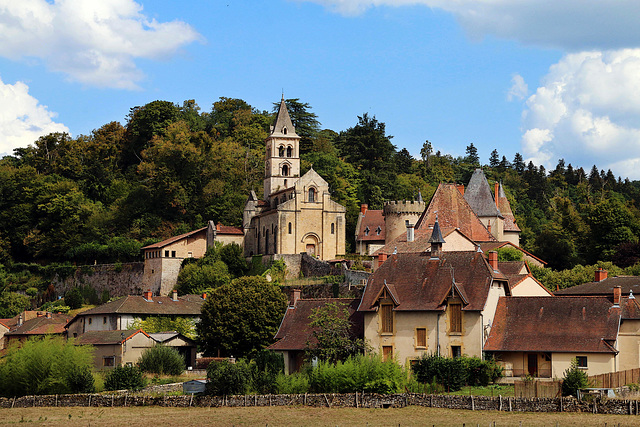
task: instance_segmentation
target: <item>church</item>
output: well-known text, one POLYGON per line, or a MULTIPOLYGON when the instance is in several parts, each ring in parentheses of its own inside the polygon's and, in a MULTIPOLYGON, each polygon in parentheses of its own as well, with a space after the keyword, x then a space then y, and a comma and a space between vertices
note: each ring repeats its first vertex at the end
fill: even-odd
POLYGON ((312 168, 300 177, 300 162, 299 143, 301 138, 297 135, 289 114, 283 97, 273 125, 265 142, 266 153, 263 200, 259 200, 255 191, 251 191, 243 212, 244 246, 244 256, 305 253, 322 260, 335 259, 337 255, 345 255, 345 207, 332 200, 330 196, 328 183, 312 168))

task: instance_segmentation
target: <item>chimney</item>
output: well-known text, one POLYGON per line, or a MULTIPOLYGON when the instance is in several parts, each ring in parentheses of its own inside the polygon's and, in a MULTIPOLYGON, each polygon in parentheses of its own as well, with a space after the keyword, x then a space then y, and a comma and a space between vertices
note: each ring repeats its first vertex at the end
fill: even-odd
POLYGON ((618 285, 613 288, 613 302, 614 306, 618 306, 620 305, 621 295, 621 286, 618 285))
POLYGON ((408 224, 410 223, 406 224, 407 242, 413 242, 414 240, 414 224, 408 224))
POLYGON ((368 204, 361 204, 360 214, 365 215, 368 209, 368 204))
POLYGON ((599 269, 595 271, 595 282, 599 282, 606 279, 608 274, 608 271, 601 268, 599 268, 599 269))
POLYGON ((177 300, 178 302, 178 294, 177 290, 173 290, 172 293, 172 298, 171 296, 172 301, 176 302, 177 300))
POLYGON ((463 195, 464 195, 464 184, 457 184, 456 186, 459 192, 463 195))
POLYGON ((204 300, 206 300, 207 296, 207 293, 202 293, 201 298, 204 300))
POLYGON ((52 317, 52 313, 50 312, 46 312, 46 318, 51 319, 52 317))
POLYGON ((495 182, 494 187, 495 203, 497 208, 499 208, 499 183, 497 182, 495 182))
POLYGON ((150 302, 154 301, 152 299, 152 293, 150 289, 143 293, 143 296, 146 301, 150 302))
POLYGON ((498 253, 495 251, 492 251, 488 252, 488 260, 491 267, 494 271, 498 271, 498 253))
POLYGON ((290 305, 291 307, 295 307, 297 302, 300 298, 301 294, 301 289, 293 289, 292 291, 292 295, 290 305))
POLYGON ((488 223, 487 225, 487 229, 490 234, 491 232, 491 227, 492 229, 491 224, 492 223, 488 223))
POLYGON ((18 317, 17 324, 17 326, 21 326, 23 323, 23 313, 20 313, 18 317))
POLYGON ((378 256, 378 266, 381 266, 386 260, 388 256, 389 255, 382 253, 381 252, 378 256))

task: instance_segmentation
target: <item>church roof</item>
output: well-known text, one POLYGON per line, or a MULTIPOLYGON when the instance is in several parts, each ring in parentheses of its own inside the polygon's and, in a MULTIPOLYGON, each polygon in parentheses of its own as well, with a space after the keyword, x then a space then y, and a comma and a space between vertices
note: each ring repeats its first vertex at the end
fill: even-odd
POLYGON ((482 170, 478 168, 474 172, 465 191, 464 198, 469 204, 478 217, 501 216, 501 212, 497 208, 495 201, 493 197, 487 180, 482 170))
POLYGON ((273 126, 271 128, 271 136, 288 137, 299 137, 296 133, 292 122, 286 106, 285 100, 283 95, 273 126))

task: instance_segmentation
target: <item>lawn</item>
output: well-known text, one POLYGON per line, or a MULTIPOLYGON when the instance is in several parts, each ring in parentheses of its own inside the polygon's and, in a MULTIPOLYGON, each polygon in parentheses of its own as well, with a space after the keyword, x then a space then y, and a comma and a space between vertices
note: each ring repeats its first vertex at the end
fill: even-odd
POLYGON ((242 408, 173 408, 151 407, 101 408, 26 408, 0 409, 0 426, 17 424, 78 426, 125 426, 129 427, 155 425, 201 426, 206 425, 235 426, 418 426, 485 426, 489 425, 502 426, 598 426, 631 425, 640 422, 640 417, 620 415, 606 415, 555 413, 515 413, 479 411, 467 411, 413 407, 379 409, 284 407, 242 408))

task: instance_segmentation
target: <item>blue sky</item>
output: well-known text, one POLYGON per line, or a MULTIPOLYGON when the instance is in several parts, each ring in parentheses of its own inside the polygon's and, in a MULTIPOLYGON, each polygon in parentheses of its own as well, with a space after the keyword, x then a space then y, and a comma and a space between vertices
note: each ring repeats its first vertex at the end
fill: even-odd
POLYGON ((516 152, 550 169, 561 159, 589 170, 593 164, 627 178, 640 179, 640 37, 636 23, 640 15, 640 2, 628 0, 518 0, 359 0, 183 1, 103 0, 99 2, 76 0, 0 0, 0 153, 11 153, 15 147, 28 145, 40 135, 59 130, 84 135, 112 120, 124 123, 130 108, 158 99, 179 103, 194 98, 204 112, 221 96, 241 98, 258 109, 269 109, 283 94, 309 103, 324 127, 339 131, 357 124, 357 116, 367 112, 386 124, 395 144, 416 156, 427 138, 437 150, 459 156, 472 141, 485 164, 493 148, 511 160, 516 152))

